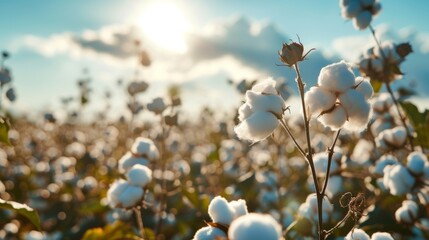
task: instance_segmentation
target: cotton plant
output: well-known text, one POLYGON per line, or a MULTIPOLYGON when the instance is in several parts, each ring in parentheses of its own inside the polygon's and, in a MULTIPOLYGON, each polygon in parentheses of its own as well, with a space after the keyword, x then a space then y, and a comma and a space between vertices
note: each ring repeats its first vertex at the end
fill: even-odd
POLYGON ((228 235, 229 228, 232 222, 236 219, 240 217, 248 214, 247 206, 245 200, 241 199, 228 202, 226 199, 220 196, 217 196, 211 200, 208 207, 208 211, 209 215, 212 220, 207 226, 200 229, 194 234, 193 240, 215 240, 218 238, 226 238, 228 235))
POLYGON ((363 30, 367 28, 370 24, 374 16, 375 16, 379 13, 381 9, 381 5, 378 0, 340 0, 339 3, 341 10, 342 16, 347 19, 351 19, 355 28, 359 30, 363 30))
POLYGON ((122 178, 116 179, 107 191, 107 202, 112 208, 133 209, 136 215, 137 221, 139 225, 140 233, 143 238, 145 237, 143 222, 141 214, 141 207, 145 207, 144 202, 148 185, 151 183, 153 176, 152 170, 148 166, 148 161, 142 161, 143 158, 155 159, 159 157, 159 151, 151 139, 140 137, 135 140, 131 148, 131 157, 123 158, 119 161, 119 171, 126 176, 126 180, 122 178), (136 156, 136 158, 132 157, 132 156, 136 156))

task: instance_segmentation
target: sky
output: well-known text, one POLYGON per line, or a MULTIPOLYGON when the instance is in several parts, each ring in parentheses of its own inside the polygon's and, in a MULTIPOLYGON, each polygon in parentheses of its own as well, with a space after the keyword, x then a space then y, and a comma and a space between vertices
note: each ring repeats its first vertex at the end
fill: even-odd
MULTIPOLYGON (((306 49, 317 48, 302 65, 303 76, 309 85, 314 84, 321 67, 343 59, 354 63, 361 52, 374 45, 369 30, 361 31, 355 30, 351 21, 342 19, 338 1, 295 0, 273 1, 243 0, 232 1, 226 0, 169 0, 147 1, 127 0, 117 1, 113 0, 33 1, 16 0, 0 2, 0 50, 7 50, 12 55, 5 64, 12 72, 17 101, 7 107, 23 112, 35 115, 48 111, 61 111, 60 98, 79 95, 76 80, 83 77, 82 69, 88 69, 93 91, 88 109, 92 110, 101 109, 104 105, 103 93, 107 90, 113 92, 113 114, 120 115, 125 109, 127 98, 125 87, 118 87, 117 80, 121 79, 126 83, 132 80, 138 70, 138 78, 146 81, 151 85, 141 98, 142 103, 147 103, 154 97, 165 96, 167 87, 173 84, 182 87, 183 108, 190 110, 206 105, 225 111, 240 104, 241 97, 227 82, 227 78, 237 82, 242 79, 262 79, 269 76, 285 78, 292 82, 295 76, 290 69, 276 66, 279 62, 277 52, 281 47, 282 42, 296 40, 298 35, 306 49), (140 67, 136 58, 136 48, 133 44, 137 38, 141 43, 141 48, 149 54, 152 62, 150 67, 140 67)), ((411 42, 415 51, 402 66, 406 78, 399 81, 398 85, 415 85, 420 96, 427 96, 429 92, 429 82, 425 79, 429 74, 429 31, 428 18, 429 2, 424 0, 408 1, 381 1, 382 10, 372 23, 382 41, 411 42)))

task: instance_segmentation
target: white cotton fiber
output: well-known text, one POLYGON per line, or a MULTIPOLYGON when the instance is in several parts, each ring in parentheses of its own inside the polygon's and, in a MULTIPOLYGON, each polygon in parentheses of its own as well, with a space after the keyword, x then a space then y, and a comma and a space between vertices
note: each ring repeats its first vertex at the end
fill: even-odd
POLYGON ((133 144, 131 148, 132 153, 139 155, 144 155, 151 159, 156 159, 159 157, 159 153, 154 143, 151 139, 140 137, 138 137, 133 144))
POLYGON ((254 85, 251 90, 255 92, 266 94, 278 95, 278 92, 275 86, 276 86, 276 82, 273 78, 269 77, 261 82, 254 85))
POLYGON ((230 225, 232 221, 234 218, 234 211, 228 203, 226 199, 222 197, 218 196, 211 200, 211 201, 208 208, 208 212, 213 222, 220 223, 228 225, 230 225))
POLYGON ((132 167, 127 173, 127 178, 130 184, 133 185, 137 186, 144 187, 152 180, 152 171, 147 167, 146 166, 137 164, 132 167))
POLYGON ((327 90, 320 87, 311 87, 305 94, 305 101, 308 108, 311 114, 315 116, 318 116, 322 111, 327 110, 334 106, 336 100, 336 96, 331 92, 327 90))
POLYGON ((329 91, 342 93, 353 86, 355 82, 355 77, 349 65, 344 61, 339 62, 331 64, 322 68, 318 77, 318 84, 320 87, 329 91))
POLYGON ((355 85, 357 85, 356 90, 357 91, 361 93, 365 98, 367 100, 372 97, 372 96, 374 92, 371 84, 369 81, 369 80, 359 76, 355 80, 355 85))
POLYGON ((250 116, 253 112, 251 109, 250 105, 248 103, 244 103, 239 107, 238 111, 239 115, 238 116, 239 120, 242 121, 250 116))
POLYGON ((394 239, 389 233, 385 232, 378 232, 374 233, 371 237, 371 240, 394 240, 394 239))
POLYGON ((251 108, 253 112, 262 111, 268 112, 270 111, 275 113, 278 115, 282 115, 285 104, 284 100, 278 95, 266 95, 264 94, 251 91, 247 91, 246 94, 246 102, 251 108))
POLYGON ((396 210, 395 214, 395 218, 397 222, 401 223, 412 224, 416 219, 418 215, 418 206, 416 202, 410 200, 406 200, 402 202, 402 206, 398 209, 396 210))
POLYGON ((118 198, 123 191, 127 188, 128 184, 125 180, 121 179, 120 180, 116 180, 109 188, 107 192, 107 198, 109 205, 113 208, 114 208, 119 205, 120 202, 118 198))
POLYGON ((234 219, 244 215, 248 214, 247 205, 246 206, 246 201, 242 199, 238 199, 240 200, 232 201, 228 203, 233 210, 234 214, 234 219))
POLYGON ((419 152, 413 152, 409 154, 407 158, 407 168, 412 172, 415 174, 422 174, 426 165, 424 164, 428 162, 427 158, 423 153, 419 152))
POLYGON ((127 183, 127 186, 122 193, 118 196, 118 200, 119 200, 121 206, 125 208, 129 208, 134 206, 137 205, 142 198, 143 196, 143 189, 140 187, 134 186, 127 183))
POLYGON ((262 140, 268 137, 277 127, 279 123, 277 118, 271 113, 267 112, 255 112, 249 117, 243 121, 238 125, 234 128, 235 134, 236 132, 238 138, 245 140, 253 141, 254 142, 262 140))
POLYGON ((366 234, 366 232, 361 229, 353 229, 352 231, 348 233, 344 240, 370 240, 370 238, 368 234, 366 234))
POLYGON ((347 112, 348 120, 347 127, 353 130, 359 130, 365 128, 367 123, 369 119, 370 110, 370 106, 363 95, 359 92, 353 89, 349 89, 344 93, 339 96, 339 100, 341 104, 347 112))
POLYGON ((351 0, 347 1, 347 5, 344 1, 341 5, 342 15, 342 16, 349 19, 353 18, 358 15, 357 14, 361 12, 362 8, 359 2, 359 1, 354 0, 351 0))
POLYGON ((200 229, 196 232, 192 240, 210 240, 223 239, 227 237, 225 233, 221 230, 217 228, 209 226, 208 226, 200 229))
POLYGON ((230 240, 262 240, 260 239, 269 240, 278 240, 282 239, 282 229, 279 223, 270 215, 254 213, 250 213, 250 214, 242 216, 233 221, 230 227, 228 232, 228 236, 230 240))
POLYGON ((402 126, 398 126, 392 129, 388 129, 382 132, 381 135, 385 141, 391 145, 398 147, 404 145, 407 137, 406 129, 402 126))
POLYGON ((353 23, 356 29, 363 30, 367 28, 371 22, 372 18, 372 16, 371 12, 367 11, 363 11, 356 15, 357 16, 353 19, 353 23))
POLYGON ((340 105, 337 105, 332 112, 326 113, 322 115, 318 118, 319 120, 324 126, 329 127, 333 130, 337 130, 342 127, 347 120, 347 114, 344 108, 340 105))
POLYGON ((389 190, 392 195, 399 196, 405 195, 405 194, 410 192, 415 182, 415 178, 408 172, 407 168, 401 165, 401 164, 398 164, 394 165, 385 166, 384 171, 383 183, 388 190, 389 188, 389 190))
POLYGON ((136 157, 130 152, 128 152, 119 160, 118 165, 119 171, 120 173, 124 173, 130 169, 133 166, 137 164, 142 165, 146 165, 146 167, 149 163, 149 162, 146 158, 140 157, 136 157))

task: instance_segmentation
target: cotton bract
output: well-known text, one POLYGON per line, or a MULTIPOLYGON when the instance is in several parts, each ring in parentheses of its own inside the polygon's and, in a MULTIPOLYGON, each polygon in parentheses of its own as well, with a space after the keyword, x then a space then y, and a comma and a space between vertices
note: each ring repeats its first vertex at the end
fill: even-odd
POLYGON ((262 239, 267 240, 278 240, 282 239, 282 229, 279 223, 270 215, 254 213, 251 213, 240 217, 233 221, 229 229, 228 234, 228 238, 231 240, 258 240, 262 239))
POLYGON ((285 105, 284 100, 278 94, 278 92, 275 87, 277 82, 270 78, 253 86, 252 89, 246 92, 246 101, 239 109, 239 120, 241 121, 234 129, 235 132, 238 138, 255 142, 265 139, 276 129, 279 123, 277 118, 282 116, 285 105))

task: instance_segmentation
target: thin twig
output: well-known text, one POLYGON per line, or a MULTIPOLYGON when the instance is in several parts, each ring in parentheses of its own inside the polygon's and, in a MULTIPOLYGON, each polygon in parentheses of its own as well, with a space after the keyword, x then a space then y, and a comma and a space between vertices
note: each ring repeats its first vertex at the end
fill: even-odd
POLYGON ((141 236, 143 240, 145 239, 145 235, 143 222, 141 212, 141 207, 139 206, 134 208, 133 207, 134 213, 135 211, 136 216, 140 231, 141 236))
POLYGON ((335 138, 331 146, 328 150, 329 152, 328 157, 328 161, 327 170, 326 172, 324 184, 322 190, 320 194, 323 196, 325 195, 325 193, 328 183, 328 181, 330 173, 331 164, 334 152, 334 148, 339 137, 341 130, 342 129, 339 129, 336 134, 335 138))

